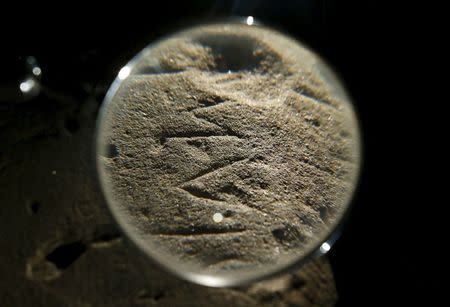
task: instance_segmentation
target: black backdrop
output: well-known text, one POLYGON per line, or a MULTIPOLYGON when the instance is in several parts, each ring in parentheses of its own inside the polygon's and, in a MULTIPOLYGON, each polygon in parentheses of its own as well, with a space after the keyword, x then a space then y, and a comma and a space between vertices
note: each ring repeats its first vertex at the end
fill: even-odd
MULTIPOLYGON (((363 139, 363 165, 358 189, 353 201, 353 209, 341 237, 330 253, 339 296, 338 306, 392 305, 390 303, 429 303, 444 291, 443 285, 434 273, 443 266, 442 252, 435 248, 440 242, 428 235, 442 230, 423 213, 434 209, 435 200, 432 195, 421 196, 421 182, 431 180, 418 171, 425 158, 412 159, 411 155, 419 152, 425 142, 421 127, 425 122, 410 121, 413 112, 428 112, 418 101, 424 90, 409 81, 414 78, 427 78, 414 66, 421 66, 421 55, 410 62, 424 34, 415 32, 415 25, 408 6, 396 9, 388 2, 362 1, 307 0, 277 1, 198 1, 162 1, 144 6, 121 3, 119 7, 111 1, 109 6, 94 8, 80 4, 64 4, 44 16, 31 11, 17 17, 12 26, 2 26, 6 33, 13 40, 3 48, 35 55, 44 72, 42 82, 47 86, 75 96, 84 94, 83 85, 109 84, 123 65, 137 52, 149 43, 180 27, 235 15, 244 16, 252 15, 258 20, 298 38, 320 54, 333 66, 345 83, 353 99, 359 116, 363 139), (434 260, 425 260, 431 250, 434 260), (415 35, 413 42, 407 38, 415 35)), ((12 57, 3 57, 6 67, 18 68, 21 64, 12 57)), ((2 76, 10 81, 20 74, 20 68, 19 73, 2 76)))

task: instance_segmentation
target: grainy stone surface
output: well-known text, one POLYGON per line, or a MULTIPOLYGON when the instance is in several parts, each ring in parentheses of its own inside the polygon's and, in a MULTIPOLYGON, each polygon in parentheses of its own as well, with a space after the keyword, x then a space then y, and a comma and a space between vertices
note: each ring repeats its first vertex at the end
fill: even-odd
POLYGON ((96 182, 92 151, 94 118, 96 114, 96 102, 90 101, 79 105, 63 104, 58 101, 40 101, 0 109, 0 305, 5 307, 118 306, 332 306, 337 299, 331 270, 326 258, 309 263, 301 271, 283 276, 273 281, 268 281, 237 289, 217 289, 198 286, 178 279, 162 271, 137 254, 116 229, 107 211, 96 182))
POLYGON ((119 222, 138 237, 143 248, 165 261, 174 255, 174 264, 187 264, 189 270, 205 273, 242 272, 243 268, 256 272, 269 269, 303 255, 329 232, 345 212, 348 198, 353 191, 358 164, 358 134, 352 108, 317 57, 295 42, 269 30, 237 25, 219 25, 195 29, 157 44, 138 60, 131 76, 123 82, 105 112, 101 135, 105 148, 99 161, 105 185, 119 222))

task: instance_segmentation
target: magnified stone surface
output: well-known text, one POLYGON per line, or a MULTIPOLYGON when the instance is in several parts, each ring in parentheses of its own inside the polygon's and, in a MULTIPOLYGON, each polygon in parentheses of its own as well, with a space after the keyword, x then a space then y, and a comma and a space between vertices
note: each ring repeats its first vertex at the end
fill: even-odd
POLYGON ((104 109, 99 134, 100 150, 99 165, 103 186, 115 215, 121 225, 158 258, 172 257, 176 264, 186 264, 204 273, 217 273, 242 269, 258 270, 300 258, 323 240, 341 219, 354 188, 359 161, 359 136, 352 107, 337 81, 318 57, 297 42, 269 29, 240 25, 207 25, 172 36, 144 51, 131 68, 131 74, 120 85, 104 109))

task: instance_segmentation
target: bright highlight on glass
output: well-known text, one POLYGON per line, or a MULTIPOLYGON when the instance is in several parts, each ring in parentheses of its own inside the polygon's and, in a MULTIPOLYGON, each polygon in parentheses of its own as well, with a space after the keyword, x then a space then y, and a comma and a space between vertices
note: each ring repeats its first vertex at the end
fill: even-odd
POLYGON ((326 242, 325 242, 321 245, 320 249, 321 253, 327 253, 331 248, 330 244, 326 242))
POLYGON ((119 72, 118 74, 118 78, 121 80, 122 80, 126 79, 129 75, 131 71, 131 70, 128 66, 124 66, 119 72))
POLYGON ((213 221, 217 223, 219 223, 223 221, 223 215, 220 213, 215 213, 213 216, 213 221))

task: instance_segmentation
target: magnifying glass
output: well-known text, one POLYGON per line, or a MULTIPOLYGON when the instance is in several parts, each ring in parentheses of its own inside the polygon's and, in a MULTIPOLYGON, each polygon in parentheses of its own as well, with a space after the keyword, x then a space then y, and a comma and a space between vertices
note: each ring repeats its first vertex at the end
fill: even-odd
POLYGON ((97 167, 102 188, 110 210, 126 237, 151 259, 175 274, 193 282, 209 286, 235 286, 285 272, 315 256, 328 252, 348 208, 356 183, 360 162, 360 138, 356 116, 350 100, 338 78, 320 57, 301 43, 279 32, 257 24, 251 16, 239 22, 206 24, 178 32, 148 46, 123 67, 107 93, 98 119, 97 134, 97 167))

